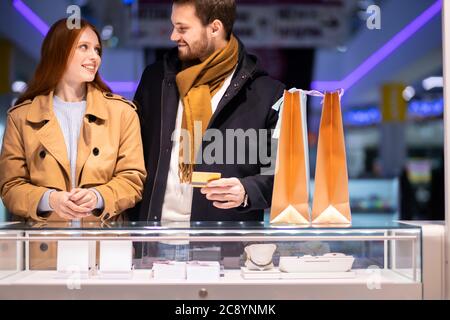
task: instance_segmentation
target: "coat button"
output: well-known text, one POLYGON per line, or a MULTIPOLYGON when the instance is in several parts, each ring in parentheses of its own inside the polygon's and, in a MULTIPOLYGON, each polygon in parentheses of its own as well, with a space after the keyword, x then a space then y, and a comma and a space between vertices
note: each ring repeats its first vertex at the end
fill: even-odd
POLYGON ((48 249, 48 244, 46 243, 41 243, 39 247, 42 252, 46 252, 48 249))
POLYGON ((223 96, 226 98, 228 98, 229 94, 227 93, 223 96))
POLYGON ((88 119, 89 123, 95 122, 97 120, 96 116, 92 115, 88 115, 88 119))
POLYGON ((111 93, 106 93, 105 95, 108 97, 113 97, 113 94, 111 93))
POLYGON ((99 149, 96 147, 95 147, 92 152, 93 152, 94 156, 98 156, 99 154, 99 149))
POLYGON ((42 150, 42 152, 41 150, 39 154, 40 158, 44 159, 46 155, 46 154, 45 150, 42 150))
POLYGON ((104 217, 104 219, 108 219, 110 216, 109 212, 108 214, 107 212, 104 217))

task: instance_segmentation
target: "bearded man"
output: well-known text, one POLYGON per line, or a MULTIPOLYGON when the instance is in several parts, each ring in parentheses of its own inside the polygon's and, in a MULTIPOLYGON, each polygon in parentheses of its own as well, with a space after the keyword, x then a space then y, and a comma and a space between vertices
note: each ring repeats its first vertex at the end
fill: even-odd
POLYGON ((148 173, 142 201, 135 209, 131 219, 143 221, 263 221, 265 209, 270 207, 273 187, 273 174, 267 174, 263 169, 274 165, 262 160, 260 153, 271 157, 271 131, 279 118, 272 106, 283 94, 284 84, 271 78, 259 65, 256 57, 247 53, 243 44, 233 35, 233 26, 236 15, 236 5, 234 0, 173 0, 171 20, 173 25, 172 39, 178 46, 167 53, 162 60, 147 67, 143 74, 134 99, 138 107, 140 117, 146 167, 148 173), (210 182, 202 188, 193 188, 192 181, 193 171, 221 173, 221 178, 210 182), (251 154, 258 154, 257 159, 251 159, 251 154))

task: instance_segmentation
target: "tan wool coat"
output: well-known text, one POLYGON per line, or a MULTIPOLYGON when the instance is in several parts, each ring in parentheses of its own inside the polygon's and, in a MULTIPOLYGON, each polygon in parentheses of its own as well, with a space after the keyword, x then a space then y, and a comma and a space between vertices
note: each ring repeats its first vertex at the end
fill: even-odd
MULTIPOLYGON (((124 210, 134 206, 141 199, 144 182, 146 175, 139 121, 134 104, 115 94, 102 92, 89 83, 87 91, 86 110, 80 133, 76 166, 76 188, 90 188, 95 187, 104 199, 104 210, 88 217, 84 221, 115 219, 124 210)), ((62 219, 53 212, 47 217, 38 216, 37 208, 42 195, 49 189, 71 191, 71 180, 70 167, 63 135, 53 109, 53 91, 47 95, 41 95, 13 107, 8 112, 7 121, 0 158, 0 193, 3 201, 8 210, 16 215, 37 221, 57 221, 62 219)))

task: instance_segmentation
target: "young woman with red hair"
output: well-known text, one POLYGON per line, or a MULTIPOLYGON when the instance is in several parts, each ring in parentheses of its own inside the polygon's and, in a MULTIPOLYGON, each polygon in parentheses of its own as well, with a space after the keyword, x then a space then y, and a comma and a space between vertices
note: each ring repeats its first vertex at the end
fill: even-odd
POLYGON ((139 121, 134 104, 111 92, 98 73, 101 62, 102 47, 100 37, 94 26, 82 19, 80 29, 68 29, 65 18, 53 24, 44 40, 39 65, 25 92, 8 112, 7 122, 0 159, 0 191, 3 202, 10 212, 25 218, 39 221, 102 220, 114 219, 126 209, 134 206, 141 198, 146 173, 144 163, 139 121))

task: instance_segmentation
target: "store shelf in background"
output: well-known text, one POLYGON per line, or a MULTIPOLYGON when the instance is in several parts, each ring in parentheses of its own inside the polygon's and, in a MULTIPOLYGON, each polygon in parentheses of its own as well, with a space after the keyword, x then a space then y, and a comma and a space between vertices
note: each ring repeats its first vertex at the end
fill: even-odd
MULTIPOLYGON (((392 179, 349 179, 349 188, 350 204, 352 213, 388 214, 397 213, 399 208, 399 183, 397 178, 392 179)), ((312 181, 310 187, 310 196, 312 200, 314 193, 314 181, 312 181)))

